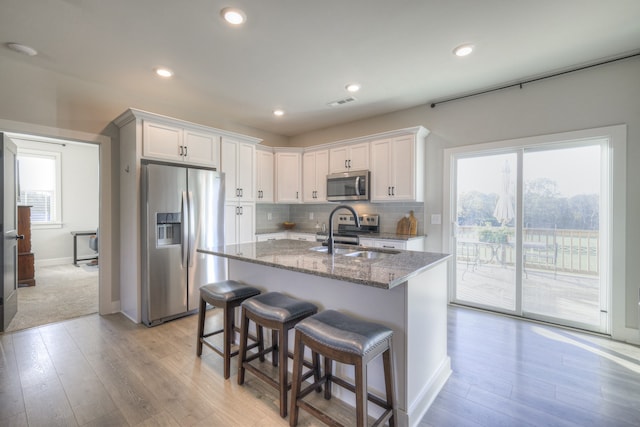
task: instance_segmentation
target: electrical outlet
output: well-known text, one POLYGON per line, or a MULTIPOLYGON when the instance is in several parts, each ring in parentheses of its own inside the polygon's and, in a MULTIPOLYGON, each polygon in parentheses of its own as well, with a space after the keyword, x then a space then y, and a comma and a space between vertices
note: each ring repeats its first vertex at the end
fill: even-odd
POLYGON ((309 220, 313 220, 314 218, 314 214, 315 213, 311 212, 309 214, 309 220))
POLYGON ((272 213, 267 213, 267 220, 270 221, 272 220, 272 213))

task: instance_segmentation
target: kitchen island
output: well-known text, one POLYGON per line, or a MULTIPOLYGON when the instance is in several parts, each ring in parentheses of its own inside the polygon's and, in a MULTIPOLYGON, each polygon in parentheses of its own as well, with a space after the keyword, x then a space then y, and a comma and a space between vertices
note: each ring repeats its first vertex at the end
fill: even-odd
MULTIPOLYGON (((233 245, 214 248, 199 248, 199 252, 227 258, 229 278, 243 281, 266 291, 279 291, 316 304, 320 310, 333 309, 390 327, 394 332, 393 340, 394 362, 398 408, 398 426, 413 426, 417 424, 446 381, 451 372, 450 360, 447 354, 447 262, 449 255, 436 253, 389 250, 336 245, 336 253, 329 256, 318 243, 294 240, 271 241, 233 245)), ((379 395, 383 394, 384 386, 381 358, 377 358, 369 367, 369 388, 379 395)), ((337 387, 334 396, 354 405, 353 394, 337 387)), ((336 374, 353 380, 353 368, 337 364, 336 374)), ((368 405, 371 415, 379 415, 376 405, 368 405)))

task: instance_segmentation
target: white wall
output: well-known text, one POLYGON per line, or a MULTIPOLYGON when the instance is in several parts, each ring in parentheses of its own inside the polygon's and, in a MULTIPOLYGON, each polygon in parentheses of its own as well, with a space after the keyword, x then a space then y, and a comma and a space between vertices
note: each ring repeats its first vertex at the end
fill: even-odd
MULTIPOLYGON (((614 307, 614 310, 623 310, 627 328, 638 329, 638 302, 640 269, 637 254, 640 249, 640 192, 637 185, 640 179, 640 124, 640 59, 638 57, 525 85, 522 89, 513 88, 438 105, 433 109, 427 105, 302 135, 292 138, 291 146, 307 146, 421 124, 432 132, 428 135, 425 220, 433 213, 442 213, 443 149, 452 147, 621 124, 627 124, 626 233, 626 283, 613 285, 623 287, 625 294, 624 307, 614 307)), ((442 227, 426 224, 425 231, 428 235, 427 250, 440 250, 442 246, 442 227)))
MULTIPOLYGON (((86 230, 96 230, 98 226, 99 214, 99 161, 98 146, 94 144, 80 144, 68 142, 65 146, 46 143, 30 141, 26 137, 22 139, 14 139, 19 148, 28 148, 59 152, 61 156, 61 188, 62 228, 44 228, 32 227, 32 251, 35 257, 36 267, 50 265, 71 263, 73 255, 73 243, 71 231, 86 230)), ((87 237, 78 237, 78 255, 85 255, 94 253, 89 247, 87 237)))

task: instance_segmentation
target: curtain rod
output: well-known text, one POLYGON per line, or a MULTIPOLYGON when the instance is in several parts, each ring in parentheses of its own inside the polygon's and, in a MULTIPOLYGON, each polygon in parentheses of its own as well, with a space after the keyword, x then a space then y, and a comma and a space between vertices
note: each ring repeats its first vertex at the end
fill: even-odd
POLYGON ((520 87, 522 90, 523 85, 571 73, 607 64, 627 59, 638 56, 640 56, 640 52, 636 52, 625 56, 604 61, 564 71, 558 72, 548 75, 536 78, 534 78, 515 83, 474 93, 451 98, 431 103, 431 108, 435 108, 436 105, 448 102, 467 98, 514 87, 520 87))

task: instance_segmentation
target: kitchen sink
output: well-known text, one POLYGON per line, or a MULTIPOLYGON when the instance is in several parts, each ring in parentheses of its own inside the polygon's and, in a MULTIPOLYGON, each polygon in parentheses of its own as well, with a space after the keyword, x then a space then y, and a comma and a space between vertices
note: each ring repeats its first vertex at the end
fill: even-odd
POLYGON ((345 256, 357 258, 375 259, 392 256, 401 252, 397 251, 387 251, 364 250, 362 251, 358 251, 345 254, 345 256))
MULTIPOLYGON (((335 248, 334 246, 334 254, 341 254, 345 255, 354 252, 354 249, 346 248, 335 248)), ((316 246, 318 247, 313 247, 309 249, 309 250, 317 252, 327 253, 328 251, 328 247, 326 246, 316 246)))

